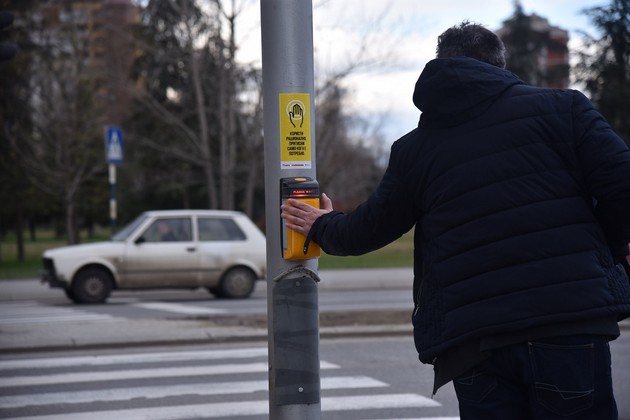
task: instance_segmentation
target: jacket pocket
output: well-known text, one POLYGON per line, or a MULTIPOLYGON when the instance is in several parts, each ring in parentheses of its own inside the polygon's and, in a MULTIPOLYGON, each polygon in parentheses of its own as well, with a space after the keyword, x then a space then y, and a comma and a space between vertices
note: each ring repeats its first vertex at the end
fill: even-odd
POLYGON ((496 376, 488 374, 482 364, 471 369, 454 380, 453 382, 457 397, 460 400, 475 403, 479 403, 496 388, 498 383, 496 376))
POLYGON ((592 407, 594 400, 594 344, 564 345, 530 342, 529 347, 530 360, 534 382, 535 393, 537 401, 551 412, 561 416, 569 416, 592 407))

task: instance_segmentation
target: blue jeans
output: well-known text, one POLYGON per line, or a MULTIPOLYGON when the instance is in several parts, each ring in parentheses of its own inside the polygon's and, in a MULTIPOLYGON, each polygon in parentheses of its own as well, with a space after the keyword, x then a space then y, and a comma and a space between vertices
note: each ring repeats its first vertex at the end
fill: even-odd
POLYGON ((494 350, 491 357, 453 381, 459 404, 461 420, 526 419, 617 420, 618 414, 612 388, 611 359, 607 337, 596 335, 575 335, 541 339, 509 346, 494 350))

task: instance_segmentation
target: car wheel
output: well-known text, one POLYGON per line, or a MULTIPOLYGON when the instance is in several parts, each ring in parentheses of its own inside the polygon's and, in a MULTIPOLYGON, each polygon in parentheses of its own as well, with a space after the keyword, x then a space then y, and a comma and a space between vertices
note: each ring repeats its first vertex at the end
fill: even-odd
POLYGON ((250 296, 254 289, 256 278, 255 274, 250 269, 243 267, 237 267, 231 269, 227 272, 224 275, 215 294, 217 297, 228 298, 245 298, 250 296))
POLYGON ((103 269, 99 268, 86 268, 79 272, 72 283, 71 290, 71 298, 77 303, 104 303, 108 297, 113 287, 113 282, 110 273, 103 269))

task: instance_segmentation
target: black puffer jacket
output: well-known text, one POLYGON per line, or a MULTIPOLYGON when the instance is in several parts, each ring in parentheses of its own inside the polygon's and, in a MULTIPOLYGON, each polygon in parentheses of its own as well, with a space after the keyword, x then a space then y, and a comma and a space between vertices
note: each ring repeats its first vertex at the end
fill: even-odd
POLYGON ((413 101, 422 112, 419 127, 394 143, 387 171, 375 193, 353 212, 346 214, 334 212, 318 218, 312 229, 313 240, 331 255, 360 255, 388 244, 416 225, 414 260, 414 332, 421 361, 428 362, 449 347, 491 335, 550 324, 617 315, 620 319, 630 314, 630 284, 624 271, 614 264, 611 248, 624 255, 630 236, 630 151, 585 97, 577 91, 529 87, 508 71, 468 58, 435 59, 427 65, 416 85, 413 101))

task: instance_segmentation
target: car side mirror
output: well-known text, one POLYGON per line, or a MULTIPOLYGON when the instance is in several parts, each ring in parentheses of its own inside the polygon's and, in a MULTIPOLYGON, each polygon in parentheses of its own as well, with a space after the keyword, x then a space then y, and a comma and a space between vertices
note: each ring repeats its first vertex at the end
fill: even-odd
POLYGON ((135 240, 135 244, 138 245, 139 245, 145 242, 147 240, 142 236, 140 237, 135 240))

